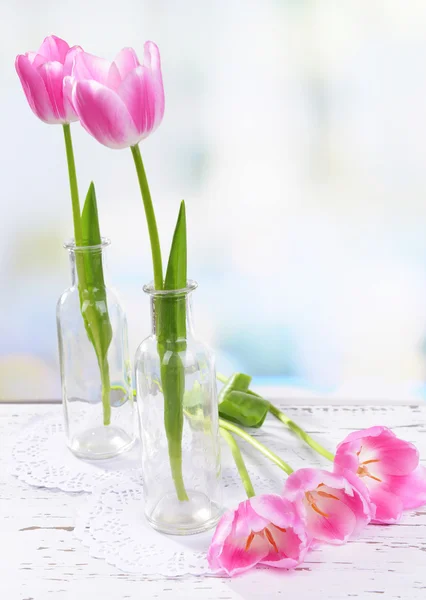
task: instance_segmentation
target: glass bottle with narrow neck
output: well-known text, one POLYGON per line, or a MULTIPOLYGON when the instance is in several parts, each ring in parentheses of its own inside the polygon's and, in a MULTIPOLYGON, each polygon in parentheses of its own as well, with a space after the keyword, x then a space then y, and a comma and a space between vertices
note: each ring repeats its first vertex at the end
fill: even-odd
MULTIPOLYGON (((220 448, 218 430, 218 413, 214 357, 209 348, 195 337, 192 316, 192 295, 197 286, 195 282, 190 281, 184 290, 156 291, 152 283, 143 288, 151 300, 152 332, 140 345, 135 358, 135 369, 142 447, 142 471, 146 518, 153 527, 165 533, 183 535, 205 531, 216 524, 221 514, 220 448), (171 415, 166 415, 167 403, 164 392, 165 370, 174 364, 179 365, 179 375, 176 379, 176 385, 183 386, 181 440, 178 433, 173 440, 174 448, 172 452, 166 424, 171 415), (177 464, 171 464, 178 455, 177 464)), ((179 413, 174 406, 177 421, 179 413)))
POLYGON ((57 305, 57 324, 65 429, 68 447, 78 457, 92 460, 110 458, 129 449, 135 441, 135 415, 129 354, 126 316, 115 291, 106 284, 106 270, 105 253, 111 242, 104 238, 99 246, 76 247, 73 241, 63 245, 70 255, 71 285, 61 296, 57 305))

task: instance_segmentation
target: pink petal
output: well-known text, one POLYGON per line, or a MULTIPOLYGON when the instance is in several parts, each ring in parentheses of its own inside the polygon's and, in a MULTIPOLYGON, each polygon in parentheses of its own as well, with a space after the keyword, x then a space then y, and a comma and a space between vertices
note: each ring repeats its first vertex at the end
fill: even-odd
POLYGON ((251 506, 256 513, 264 519, 267 524, 268 529, 274 540, 278 549, 278 553, 269 543, 269 552, 261 562, 278 568, 293 568, 302 562, 309 546, 309 542, 305 527, 298 514, 293 504, 285 498, 274 494, 267 494, 250 499, 251 506))
POLYGON ((72 71, 74 64, 75 59, 77 55, 83 52, 83 49, 79 46, 72 46, 74 47, 70 48, 66 56, 64 63, 64 68, 63 70, 64 76, 70 76, 72 73, 72 71))
MULTIPOLYGON (((353 432, 342 442, 338 445, 335 458, 335 471, 347 469, 357 472, 359 466, 364 463, 370 473, 383 480, 389 475, 407 475, 417 467, 419 458, 417 450, 413 444, 399 439, 392 431, 387 428, 378 426, 369 429, 353 432)), ((372 483, 366 479, 366 484, 372 483)))
POLYGON ((339 544, 358 534, 371 518, 373 510, 369 501, 367 493, 361 482, 352 483, 344 476, 317 469, 300 469, 289 476, 285 484, 284 495, 295 503, 300 515, 305 519, 308 534, 316 539, 330 543, 339 544), (314 496, 316 511, 306 497, 306 492, 312 492, 314 496), (321 483, 319 491, 329 495, 328 497, 318 493, 318 487, 321 483))
POLYGON ((119 71, 122 80, 126 77, 128 73, 139 66, 140 64, 134 49, 130 48, 123 48, 116 57, 114 61, 119 71))
POLYGON ((220 563, 223 571, 230 576, 242 573, 252 568, 261 562, 264 557, 269 553, 269 545, 264 536, 256 535, 248 550, 246 548, 247 538, 240 541, 233 536, 230 541, 224 545, 220 556, 220 563))
POLYGON ((128 74, 118 89, 118 94, 126 106, 140 135, 140 140, 146 137, 157 127, 161 120, 160 112, 161 105, 158 101, 158 96, 149 70, 144 67, 138 67, 128 74))
POLYGON ((257 523, 251 520, 254 515, 248 500, 241 503, 235 511, 226 513, 219 522, 210 547, 207 556, 210 567, 216 572, 231 575, 241 573, 255 566, 268 552, 268 542, 260 535, 254 536, 248 548, 246 548, 248 539, 253 527, 259 526, 261 530, 265 525, 263 519, 257 523))
POLYGON ((280 568, 293 568, 302 561, 308 549, 308 539, 304 527, 293 506, 287 500, 275 495, 265 495, 249 499, 241 503, 235 511, 226 513, 219 522, 208 552, 208 559, 210 567, 217 573, 232 575, 245 571, 260 563, 280 568), (279 521, 281 525, 277 525, 270 520, 279 521))
POLYGON ((351 444, 341 445, 337 448, 334 460, 334 472, 341 475, 344 471, 348 470, 356 474, 360 464, 357 454, 359 448, 353 447, 354 443, 351 444))
POLYGON ((279 550, 278 554, 272 547, 269 554, 260 561, 263 564, 279 568, 291 569, 295 567, 303 561, 308 550, 309 546, 306 534, 297 534, 292 527, 288 527, 285 532, 281 531, 272 525, 268 528, 273 537, 279 550))
POLYGON ((388 428, 384 426, 376 426, 360 430, 352 432, 337 446, 337 450, 344 444, 355 442, 362 440, 367 437, 376 437, 380 435, 384 432, 389 434, 394 437, 396 437, 394 433, 388 428))
POLYGON ((370 495, 372 503, 376 506, 376 511, 373 523, 393 524, 399 521, 402 515, 403 509, 403 504, 401 499, 395 494, 388 490, 383 486, 379 485, 370 490, 370 495))
POLYGON ((126 107, 118 95, 106 87, 94 81, 77 81, 73 90, 72 102, 85 129, 102 144, 111 148, 124 148, 135 144, 139 141, 140 137, 126 107))
POLYGON ((236 512, 238 518, 235 522, 235 535, 247 537, 252 531, 257 532, 261 531, 269 524, 269 520, 264 518, 260 515, 254 509, 252 505, 254 497, 240 503, 236 512))
POLYGON ((285 496, 292 501, 304 497, 306 491, 314 490, 322 483, 331 487, 350 490, 351 487, 346 479, 341 475, 329 472, 325 470, 318 469, 302 468, 291 474, 287 479, 284 486, 285 496))
POLYGON ((426 504, 426 468, 420 465, 413 473, 403 476, 392 476, 388 478, 387 483, 392 492, 400 498, 404 509, 412 509, 417 508, 426 504))
POLYGON ((153 87, 155 91, 156 101, 156 121, 154 126, 154 130, 159 125, 163 118, 165 107, 165 101, 164 90, 161 67, 161 62, 159 50, 157 46, 154 42, 148 41, 144 44, 144 65, 150 69, 152 76, 153 87))
POLYGON ((52 107, 53 114, 59 123, 66 121, 63 103, 63 65, 59 62, 47 62, 37 69, 43 81, 48 94, 50 106, 52 107))
POLYGON ((370 469, 372 473, 377 469, 381 474, 392 475, 407 475, 417 468, 419 460, 419 455, 415 446, 408 442, 399 439, 385 432, 379 436, 364 438, 363 443, 367 452, 373 457, 379 461, 376 466, 372 464, 370 469))
POLYGON ((115 91, 117 91, 121 83, 121 77, 118 69, 114 62, 112 63, 109 71, 106 85, 111 89, 115 91))
MULTIPOLYGON (((36 52, 28 52, 24 55, 30 60, 28 61, 32 64, 34 64, 35 59, 36 60, 38 56, 36 52)), ((43 58, 37 66, 38 66, 44 62, 45 62, 45 59, 43 58)))
POLYGON ((273 523, 273 524, 283 528, 294 525, 299 527, 303 532, 303 526, 297 514, 293 504, 287 499, 275 494, 266 494, 251 498, 250 501, 251 506, 256 513, 267 523, 273 523))
POLYGON ((79 118, 75 110, 73 105, 72 98, 73 88, 75 83, 74 78, 70 76, 66 76, 63 80, 63 96, 64 110, 67 122, 72 122, 78 120, 79 118))
POLYGON ((150 41, 146 41, 144 45, 144 57, 143 64, 154 72, 159 72, 161 75, 161 62, 159 48, 154 42, 150 41))
POLYGON ((64 63, 67 53, 69 49, 67 42, 56 36, 52 35, 45 38, 37 53, 42 56, 48 61, 56 61, 62 64, 64 63))
POLYGON ((234 518, 234 511, 228 511, 220 519, 214 534, 207 554, 207 558, 209 565, 212 570, 217 572, 222 570, 219 558, 222 550, 222 548, 231 532, 234 518))
POLYGON ((22 55, 18 55, 15 64, 16 69, 29 105, 36 116, 46 123, 59 123, 62 121, 56 117, 52 109, 47 91, 41 75, 33 66, 27 56, 22 55))
POLYGON ((110 76, 111 63, 104 59, 88 53, 84 52, 76 54, 72 74, 77 81, 92 80, 109 87, 108 83, 110 76))
POLYGON ((369 490, 362 480, 355 474, 350 471, 344 471, 343 475, 357 492, 352 495, 346 493, 345 502, 348 507, 352 509, 354 513, 358 515, 358 522, 353 534, 353 537, 358 537, 364 527, 374 519, 376 507, 371 501, 369 490))
MULTIPOLYGON (((357 520, 354 511, 340 499, 336 500, 329 499, 321 502, 320 509, 328 516, 323 516, 319 514, 312 508, 306 508, 306 515, 307 529, 312 536, 317 540, 332 544, 341 544, 346 542, 352 535, 357 525, 357 520)), ((324 489, 336 496, 336 491, 332 488, 327 487, 324 489)))

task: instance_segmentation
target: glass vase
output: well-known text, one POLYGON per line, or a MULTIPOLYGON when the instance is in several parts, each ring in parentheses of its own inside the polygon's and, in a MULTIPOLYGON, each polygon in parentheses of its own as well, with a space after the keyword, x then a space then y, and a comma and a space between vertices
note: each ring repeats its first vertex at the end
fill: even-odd
POLYGON ((151 300, 152 333, 139 347, 135 360, 135 369, 142 447, 142 470, 146 518, 154 528, 165 533, 184 535, 205 531, 216 524, 221 514, 221 487, 218 412, 214 358, 212 352, 194 337, 192 318, 192 292, 198 287, 195 282, 189 281, 186 289, 169 291, 156 291, 151 283, 143 288, 151 300))
POLYGON ((137 426, 133 397, 131 364, 129 358, 126 317, 114 290, 105 285, 105 253, 110 241, 104 238, 99 246, 76 247, 73 241, 64 245, 69 254, 71 271, 71 285, 60 297, 57 306, 57 324, 63 404, 67 445, 76 456, 89 460, 111 458, 129 449, 134 443, 137 426))

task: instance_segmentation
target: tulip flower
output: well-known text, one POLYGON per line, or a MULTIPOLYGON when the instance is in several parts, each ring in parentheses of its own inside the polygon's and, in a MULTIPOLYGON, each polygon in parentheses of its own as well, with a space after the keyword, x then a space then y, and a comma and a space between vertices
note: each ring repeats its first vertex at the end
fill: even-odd
POLYGON ((286 472, 292 472, 291 468, 261 443, 232 423, 219 419, 221 433, 231 449, 235 463, 248 498, 235 509, 224 514, 218 524, 207 555, 209 565, 213 571, 231 576, 245 571, 260 563, 279 568, 292 569, 302 561, 309 547, 309 541, 304 525, 292 503, 280 496, 272 494, 256 496, 252 483, 239 448, 232 434, 238 435, 254 446, 286 472))
POLYGON ((335 472, 340 473, 349 470, 358 476, 367 487, 371 501, 375 506, 376 513, 373 522, 378 523, 392 524, 399 520, 404 509, 411 509, 426 504, 426 469, 419 465, 419 453, 414 445, 400 439, 388 428, 381 426, 376 426, 368 429, 357 431, 350 434, 338 445, 334 463, 335 472))
POLYGON ((70 101, 71 89, 69 79, 75 57, 83 51, 78 45, 70 48, 67 42, 55 36, 50 36, 45 39, 37 52, 27 52, 26 54, 17 56, 15 66, 28 102, 35 115, 44 122, 50 124, 65 124, 79 119, 70 101))
MULTIPOLYGON (((93 183, 89 188, 82 217, 81 212, 74 154, 71 134, 70 123, 79 119, 71 103, 72 83, 71 74, 75 58, 84 52, 79 46, 69 47, 67 42, 55 36, 50 36, 45 39, 37 52, 30 52, 16 57, 15 66, 28 102, 34 114, 44 122, 50 124, 62 124, 67 159, 75 241, 76 246, 83 246, 87 239, 96 240, 100 237, 95 190, 93 183), (85 214, 85 235, 85 241, 83 234, 83 218, 85 214)), ((109 425, 111 416, 109 368, 107 358, 107 353, 111 338, 111 326, 107 309, 103 273, 102 268, 96 272, 97 280, 96 285, 88 286, 85 262, 89 265, 91 257, 78 253, 75 258, 78 275, 81 312, 88 337, 94 347, 100 370, 101 379, 104 425, 109 425), (98 295, 94 299, 91 287, 98 290, 98 295)), ((92 279, 94 271, 90 269, 92 279)))
POLYGON ((374 516, 374 510, 368 499, 368 492, 360 480, 350 472, 345 472, 345 476, 318 469, 303 468, 291 474, 286 481, 284 488, 284 497, 293 502, 300 516, 305 524, 308 535, 315 541, 333 544, 342 544, 358 535, 374 516))
POLYGON ((153 42, 145 42, 143 64, 140 63, 134 50, 128 47, 121 50, 112 63, 87 53, 80 53, 76 58, 72 75, 69 79, 69 85, 73 86, 73 104, 83 126, 97 141, 110 148, 124 148, 134 146, 156 129, 164 116, 164 95, 159 50, 153 42))
MULTIPOLYGON (((159 49, 153 42, 145 42, 143 64, 140 63, 133 48, 123 48, 112 63, 87 53, 82 53, 76 58, 69 84, 73 88, 72 97, 73 104, 83 126, 97 141, 110 148, 117 149, 130 147, 135 165, 144 207, 150 240, 154 277, 155 290, 172 290, 185 288, 187 281, 186 275, 187 269, 186 227, 185 205, 182 201, 175 230, 166 273, 164 279, 160 243, 153 203, 138 143, 152 133, 161 122, 164 114, 164 94, 159 49)), ((188 501, 182 470, 182 444, 183 426, 184 366, 180 357, 183 348, 181 340, 186 338, 185 306, 162 303, 159 297, 157 303, 157 316, 164 310, 168 318, 158 318, 157 325, 158 350, 161 366, 161 378, 164 401, 164 423, 168 445, 171 473, 179 501, 188 501)))
POLYGON ((304 525, 291 502, 277 495, 269 494, 251 498, 239 504, 237 508, 224 514, 217 527, 210 546, 207 557, 211 569, 217 573, 223 573, 229 576, 244 572, 258 564, 262 564, 285 569, 292 569, 302 562, 309 547, 308 538, 306 534, 304 525))

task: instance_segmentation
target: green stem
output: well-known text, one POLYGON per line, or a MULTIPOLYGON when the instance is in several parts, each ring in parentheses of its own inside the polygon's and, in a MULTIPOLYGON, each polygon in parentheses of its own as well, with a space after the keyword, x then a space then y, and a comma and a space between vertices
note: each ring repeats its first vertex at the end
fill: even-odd
POLYGON ((236 465, 242 482, 246 492, 249 498, 255 496, 255 492, 242 455, 237 443, 231 434, 226 428, 220 427, 220 431, 222 435, 228 444, 230 448, 236 465))
MULTIPOLYGON (((81 214, 75 162, 70 125, 71 124, 64 124, 63 129, 68 169, 70 190, 72 206, 75 246, 83 246, 83 241, 81 214)), ((93 344, 95 352, 97 356, 100 374, 102 390, 103 422, 105 426, 110 425, 111 412, 110 399, 110 385, 109 368, 107 360, 104 360, 94 344, 93 344)), ((87 289, 86 275, 84 259, 84 253, 76 252, 75 254, 76 268, 78 276, 78 286, 83 320, 85 320, 83 309, 83 294, 87 289)))
MULTIPOLYGON (((159 341, 158 349, 161 367, 161 376, 164 398, 164 421, 168 444, 171 471, 178 499, 182 501, 187 501, 188 497, 185 489, 182 472, 182 447, 183 409, 182 402, 184 391, 184 372, 178 349, 163 347, 163 336, 167 338, 168 332, 162 320, 158 320, 158 315, 168 309, 168 317, 172 318, 173 314, 166 303, 164 308, 158 301, 158 308, 162 307, 157 314, 158 335, 159 341), (166 350, 172 355, 165 364, 164 357, 166 350)), ((139 147, 135 145, 131 149, 136 169, 145 212, 150 240, 154 275, 155 290, 162 290, 164 286, 160 243, 156 220, 148 183, 139 147)), ((171 325, 168 320, 167 326, 171 325)))
POLYGON ((216 377, 218 381, 225 384, 227 383, 229 378, 219 373, 216 373, 216 377))
POLYGON ((163 348, 158 343, 158 349, 161 365, 160 369, 164 401, 164 423, 168 446, 169 458, 171 473, 173 479, 178 500, 182 502, 189 500, 184 484, 182 468, 182 445, 183 423, 183 399, 185 387, 185 373, 180 353, 174 350, 168 350, 170 356, 166 362, 164 358, 165 353, 163 348))
POLYGON ((159 290, 163 289, 163 274, 161 252, 159 237, 154 210, 148 183, 139 147, 140 146, 136 145, 131 148, 139 182, 149 233, 153 265, 155 289, 159 290))
MULTIPOLYGON (((286 415, 276 407, 270 403, 269 412, 273 415, 297 435, 308 445, 319 454, 332 462, 334 461, 334 455, 313 439, 299 426, 286 415)), ((228 378, 218 372, 216 376, 221 383, 228 383, 228 378)))
POLYGON ((74 229, 74 234, 76 246, 82 245, 82 236, 81 215, 80 206, 75 163, 72 140, 70 126, 70 124, 64 124, 63 128, 67 159, 72 206, 72 210, 74 229))
POLYGON ((275 406, 271 404, 269 410, 274 416, 290 429, 297 435, 308 445, 314 450, 321 455, 327 459, 332 462, 334 461, 334 455, 309 436, 306 432, 275 406))
POLYGON ((279 467, 288 474, 292 474, 293 469, 277 455, 272 451, 261 443, 256 439, 245 431, 236 425, 232 423, 221 418, 219 418, 219 426, 237 435, 249 443, 255 448, 262 453, 279 467))
POLYGON ((103 422, 104 426, 110 425, 111 417, 111 413, 110 392, 111 388, 110 381, 109 369, 109 365, 106 359, 103 364, 104 365, 99 365, 100 367, 102 390, 103 418, 103 422))

